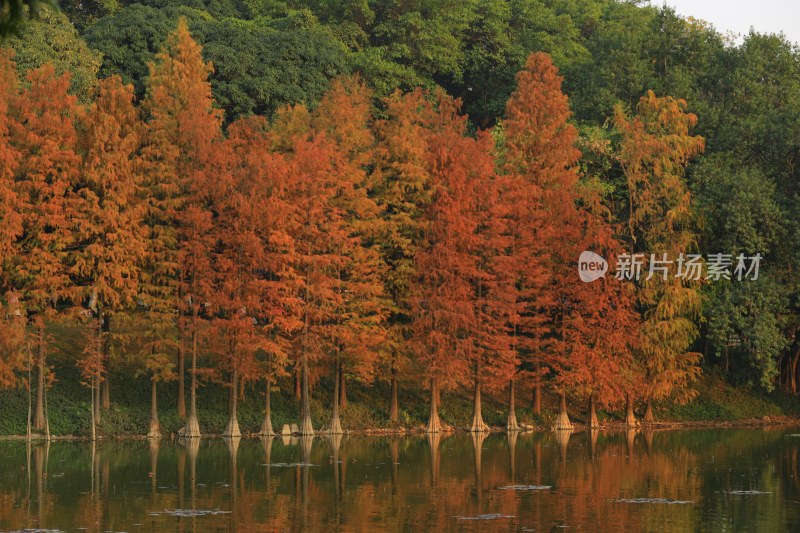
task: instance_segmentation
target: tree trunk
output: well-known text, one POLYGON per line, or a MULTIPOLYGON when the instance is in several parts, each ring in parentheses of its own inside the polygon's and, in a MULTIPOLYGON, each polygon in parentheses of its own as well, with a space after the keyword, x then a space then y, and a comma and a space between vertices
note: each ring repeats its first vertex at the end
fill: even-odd
POLYGON ((427 433, 438 433, 442 431, 441 422, 439 417, 438 406, 439 401, 438 380, 435 378, 431 378, 431 396, 430 413, 427 428, 427 433))
POLYGON ((626 394, 626 414, 625 425, 630 428, 638 427, 639 424, 635 417, 634 409, 632 400, 630 394, 626 394))
POLYGON ((98 374, 93 378, 92 385, 92 393, 93 403, 92 407, 93 413, 93 420, 95 424, 99 424, 101 420, 100 392, 101 376, 98 374))
POLYGON ((99 380, 93 377, 90 389, 91 391, 91 398, 92 402, 91 411, 91 439, 93 442, 96 441, 96 415, 98 408, 97 392, 96 390, 99 384, 99 380))
POLYGON ((314 436, 314 431, 310 413, 310 401, 308 369, 308 359, 305 350, 302 357, 301 370, 302 374, 301 379, 301 423, 299 429, 301 435, 314 436))
POLYGON ((295 371, 293 372, 294 376, 294 393, 295 397, 299 402, 302 398, 302 388, 301 384, 302 366, 302 362, 300 365, 295 367, 295 371))
POLYGON ((147 435, 149 439, 161 439, 160 425, 158 417, 157 402, 157 380, 155 376, 153 376, 151 382, 151 409, 149 431, 147 435))
POLYGON ((561 391, 560 398, 560 409, 554 424, 553 429, 558 431, 565 430, 572 430, 573 428, 568 416, 566 404, 566 400, 565 393, 561 391))
POLYGON ((655 420, 652 409, 652 405, 651 398, 648 397, 647 400, 645 413, 642 421, 646 424, 650 424, 655 422, 655 420))
POLYGON ((271 376, 267 375, 266 379, 265 402, 265 413, 264 418, 259 435, 267 437, 270 437, 275 435, 271 421, 271 376))
POLYGON ((103 363, 105 367, 105 371, 103 375, 102 392, 102 408, 106 410, 110 409, 110 324, 110 317, 107 313, 102 313, 101 327, 102 335, 102 343, 103 363))
POLYGON ((177 370, 178 378, 177 409, 179 418, 182 420, 186 418, 185 391, 185 320, 182 312, 178 322, 179 329, 178 330, 179 339, 178 346, 178 372, 177 370))
POLYGON ((190 397, 189 416, 185 425, 180 432, 181 436, 188 438, 200 438, 201 436, 197 414, 196 396, 197 392, 197 357, 198 353, 197 338, 197 309, 193 304, 192 327, 191 334, 192 352, 191 375, 190 397))
POLYGON ((343 409, 347 406, 346 380, 346 374, 345 376, 344 366, 340 360, 339 367, 339 407, 343 409))
MULTIPOLYGON (((26 385, 27 393, 27 411, 26 434, 26 439, 29 446, 32 436, 32 423, 33 405, 31 389, 32 379, 32 366, 33 366, 31 350, 27 331, 23 329, 25 336, 27 355, 27 381, 26 385)), ((23 324, 22 328, 27 328, 25 324, 23 324)))
POLYGON ((391 375, 391 393, 389 415, 390 413, 390 422, 395 425, 399 423, 398 387, 397 378, 397 373, 395 357, 394 354, 392 358, 391 375))
POLYGON ((589 397, 588 410, 588 414, 589 424, 588 424, 591 429, 599 428, 600 426, 596 411, 594 397, 591 393, 589 397))
POLYGON ((34 429, 43 431, 45 427, 44 400, 44 389, 46 381, 45 346, 45 332, 44 319, 39 320, 38 329, 38 342, 37 353, 38 357, 37 364, 37 381, 36 404, 34 422, 34 429))
POLYGON ((539 368, 537 363, 536 376, 534 385, 533 396, 533 412, 537 415, 541 414, 541 379, 539 375, 539 368))
POLYGON ((340 420, 339 412, 340 396, 341 392, 340 385, 343 381, 343 377, 340 359, 338 350, 335 356, 334 371, 335 378, 334 381, 334 386, 333 403, 330 422, 329 421, 328 433, 334 435, 338 435, 343 433, 340 420))
POLYGON ((229 419, 226 427, 222 435, 224 437, 241 437, 241 432, 239 427, 237 414, 238 398, 238 388, 239 384, 238 369, 235 365, 231 375, 231 387, 229 401, 229 419))
POLYGON ((476 368, 476 374, 474 378, 474 398, 473 417, 469 432, 478 433, 488 432, 489 428, 482 418, 482 408, 481 395, 482 385, 478 375, 478 371, 476 368))
POLYGON ((507 431, 517 431, 520 429, 517 420, 515 412, 515 383, 512 378, 509 382, 509 397, 508 414, 506 427, 507 431))

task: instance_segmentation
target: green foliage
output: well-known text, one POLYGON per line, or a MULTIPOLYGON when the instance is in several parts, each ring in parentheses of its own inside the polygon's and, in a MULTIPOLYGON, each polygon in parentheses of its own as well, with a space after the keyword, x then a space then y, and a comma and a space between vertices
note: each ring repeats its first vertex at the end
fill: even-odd
POLYGON ((99 20, 87 30, 84 36, 88 44, 102 53, 103 61, 99 73, 100 77, 108 77, 114 74, 119 74, 124 84, 133 84, 140 99, 144 94, 145 80, 149 73, 147 65, 155 56, 165 43, 167 35, 176 29, 178 17, 184 16, 191 23, 210 16, 201 11, 180 7, 161 9, 137 4, 133 4, 99 20))
POLYGON ((6 43, 15 51, 15 59, 20 75, 20 79, 24 79, 24 73, 49 63, 53 65, 58 76, 66 72, 71 72, 70 93, 77 95, 82 102, 87 102, 96 83, 101 58, 99 54, 87 46, 65 14, 45 9, 41 11, 36 19, 30 21, 20 30, 18 35, 10 37, 6 43))
POLYGON ((174 3, 160 9, 151 5, 133 4, 101 19, 88 30, 85 36, 89 44, 103 53, 102 77, 120 73, 125 83, 134 83, 138 97, 143 96, 148 64, 162 47, 168 34, 174 30, 179 17, 186 18, 192 34, 203 47, 204 58, 215 66, 211 79, 216 102, 225 109, 228 119, 255 114, 270 116, 279 106, 289 103, 313 104, 320 98, 330 79, 349 71, 345 47, 311 17, 295 16, 272 20, 261 19, 250 21, 230 17, 216 18, 202 9, 202 2, 184 2, 182 6, 174 3))
POLYGON ((279 107, 288 103, 312 105, 321 97, 331 79, 349 71, 344 47, 327 32, 318 27, 278 30, 259 22, 225 19, 201 22, 192 27, 193 34, 203 46, 204 57, 215 65, 215 70, 211 78, 216 101, 227 111, 229 118, 254 114, 269 116, 279 107))
POLYGON ((0 38, 4 37, 11 33, 18 33, 25 21, 26 15, 34 19, 43 11, 42 6, 57 11, 58 7, 55 0, 0 0, 0 38))

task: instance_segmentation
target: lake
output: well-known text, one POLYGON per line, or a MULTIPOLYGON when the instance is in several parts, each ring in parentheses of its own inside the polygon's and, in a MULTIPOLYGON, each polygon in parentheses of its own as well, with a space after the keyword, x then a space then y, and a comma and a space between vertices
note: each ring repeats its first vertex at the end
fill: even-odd
POLYGON ((800 429, 775 428, 506 434, 381 437, 358 436, 194 441, 185 446, 177 442, 117 441, 87 442, 65 441, 28 445, 23 441, 0 441, 0 530, 101 531, 355 531, 671 531, 800 531, 800 429))

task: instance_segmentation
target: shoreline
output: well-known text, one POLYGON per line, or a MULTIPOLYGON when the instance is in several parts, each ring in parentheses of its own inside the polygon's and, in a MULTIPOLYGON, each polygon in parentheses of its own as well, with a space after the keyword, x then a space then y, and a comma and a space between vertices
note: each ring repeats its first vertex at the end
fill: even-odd
MULTIPOLYGON (((711 420, 691 421, 662 421, 630 427, 621 422, 611 422, 603 423, 597 428, 589 428, 585 423, 572 421, 572 432, 583 432, 592 430, 618 432, 631 430, 638 431, 657 431, 691 429, 720 429, 771 428, 800 426, 800 417, 784 416, 767 416, 762 418, 754 418, 720 421, 711 420)), ((380 428, 344 430, 341 436, 387 437, 406 436, 422 436, 427 434, 424 427, 380 428)), ((147 435, 127 434, 97 436, 97 441, 144 441, 151 440, 147 435)), ((519 434, 544 433, 558 431, 542 425, 520 424, 519 434)), ((72 435, 50 435, 50 441, 79 441, 92 442, 91 437, 72 435)), ((457 427, 445 427, 439 435, 453 435, 459 433, 470 434, 469 429, 457 427)), ((0 441, 27 441, 27 435, 0 435, 0 441)), ((184 438, 175 433, 169 433, 156 440, 179 442, 184 438)), ((267 436, 256 433, 242 433, 241 439, 267 438, 267 436)), ((220 439, 227 438, 217 433, 201 434, 200 439, 220 439)), ((272 438, 301 438, 300 434, 279 434, 268 436, 272 438)), ((44 435, 36 434, 31 437, 31 442, 47 442, 44 435)), ((507 433, 505 428, 494 426, 486 433, 507 433)), ((312 437, 324 437, 332 435, 325 431, 316 431, 312 437)))

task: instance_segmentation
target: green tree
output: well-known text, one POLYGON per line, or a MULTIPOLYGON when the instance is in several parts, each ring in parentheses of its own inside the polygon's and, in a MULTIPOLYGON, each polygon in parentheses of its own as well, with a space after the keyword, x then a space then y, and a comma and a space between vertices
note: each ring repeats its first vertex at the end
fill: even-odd
POLYGON ((16 52, 15 59, 22 79, 26 72, 48 64, 52 65, 58 75, 70 72, 70 93, 78 97, 82 103, 87 103, 97 82, 97 76, 100 66, 101 59, 99 54, 85 43, 65 14, 44 8, 35 20, 31 21, 20 30, 19 35, 10 37, 6 43, 16 52))
POLYGON ((651 401, 671 397, 683 402, 697 393, 689 387, 699 374, 699 354, 689 351, 698 334, 696 323, 700 309, 698 282, 687 276, 678 276, 679 258, 695 249, 697 243, 690 195, 684 176, 687 163, 703 151, 705 139, 690 134, 697 121, 697 116, 686 112, 686 101, 670 97, 656 97, 652 90, 640 99, 635 117, 629 119, 620 103, 615 108, 614 126, 620 133, 619 161, 627 178, 630 203, 629 234, 632 244, 631 253, 640 253, 669 261, 666 275, 643 276, 638 289, 638 302, 643 314, 639 349, 644 373, 644 389, 642 393, 647 403, 645 422, 653 422, 651 401))

